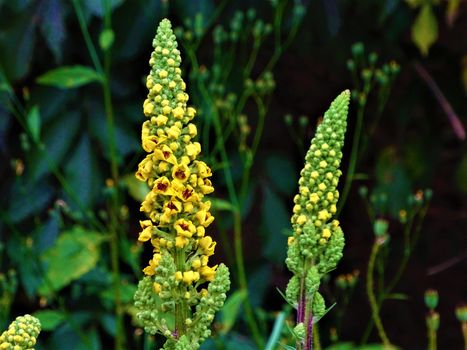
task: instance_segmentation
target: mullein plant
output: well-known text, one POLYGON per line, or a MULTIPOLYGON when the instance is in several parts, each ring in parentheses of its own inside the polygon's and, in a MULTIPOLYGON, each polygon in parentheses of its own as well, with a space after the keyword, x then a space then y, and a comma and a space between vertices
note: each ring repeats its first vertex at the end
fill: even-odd
POLYGON ((347 115, 350 98, 350 91, 346 90, 335 99, 325 114, 322 122, 318 127, 305 158, 305 164, 299 180, 299 192, 294 199, 293 215, 291 219, 293 235, 288 238, 288 250, 286 262, 288 269, 294 274, 288 284, 285 295, 288 302, 297 309, 296 325, 294 329, 297 349, 306 350, 312 349, 313 339, 313 325, 325 314, 326 310, 324 299, 318 291, 321 278, 335 267, 337 263, 341 258, 344 245, 344 235, 338 220, 332 218, 338 210, 336 206, 339 196, 337 189, 338 181, 341 174, 340 166, 347 121, 347 115))
POLYGON ((186 85, 181 76, 181 58, 169 19, 165 19, 160 22, 153 44, 154 51, 149 62, 151 70, 145 82, 149 92, 143 106, 144 113, 147 118, 142 127, 142 147, 148 154, 139 165, 136 177, 148 184, 151 189, 140 208, 149 218, 140 222, 142 230, 137 240, 151 243, 153 256, 143 271, 145 276, 139 283, 135 298, 138 319, 144 327, 145 331, 151 334, 161 334, 167 338, 163 349, 198 349, 201 342, 211 335, 210 327, 215 313, 222 307, 230 287, 229 270, 224 264, 210 266, 209 259, 214 253, 216 242, 204 232, 214 219, 210 212, 211 203, 204 196, 215 191, 209 178, 212 174, 211 170, 204 162, 197 159, 201 151, 200 143, 191 141, 197 134, 197 127, 191 122, 196 112, 194 108, 186 106, 190 96, 185 92, 186 85))
POLYGON ((34 350, 34 346, 41 329, 40 321, 36 318, 30 315, 24 315, 16 318, 0 336, 0 350, 34 350))

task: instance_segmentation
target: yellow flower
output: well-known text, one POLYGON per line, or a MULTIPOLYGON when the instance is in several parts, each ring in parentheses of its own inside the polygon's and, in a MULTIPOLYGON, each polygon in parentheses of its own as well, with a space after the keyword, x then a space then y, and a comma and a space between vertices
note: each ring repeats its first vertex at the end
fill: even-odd
POLYGON ((331 216, 327 210, 325 209, 318 212, 318 219, 324 221, 325 221, 331 216))
POLYGON ((167 177, 163 177, 159 178, 156 180, 153 188, 152 191, 157 194, 172 195, 173 191, 171 187, 171 184, 167 177))
POLYGON ((180 107, 175 107, 177 108, 173 109, 172 114, 173 112, 174 117, 179 119, 183 118, 184 114, 184 110, 180 107))
POLYGON ((183 182, 186 182, 188 179, 190 175, 190 170, 188 166, 184 164, 179 164, 181 165, 175 165, 173 168, 172 173, 172 177, 175 179, 177 179, 183 182))
POLYGON ((313 203, 317 203, 319 201, 319 197, 316 193, 312 193, 310 196, 310 201, 313 203))
POLYGON ((197 129, 195 125, 195 124, 190 123, 189 125, 188 123, 187 130, 188 128, 188 133, 190 136, 191 137, 195 137, 197 134, 197 129))
POLYGON ((201 277, 207 281, 211 281, 214 279, 216 271, 217 265, 213 266, 215 267, 211 267, 205 266, 200 269, 200 273, 201 277))
POLYGON ((196 114, 196 110, 192 107, 188 107, 187 110, 187 116, 191 119, 189 120, 193 119, 196 114))
POLYGON ((153 164, 151 157, 147 156, 138 166, 138 170, 135 175, 138 179, 142 181, 146 181, 151 173, 152 172, 153 164))
POLYGON ((197 229, 197 236, 200 237, 204 237, 205 233, 205 227, 201 226, 198 226, 197 229))
POLYGON ((175 239, 175 246, 180 249, 185 247, 188 243, 188 239, 185 237, 181 236, 177 236, 175 239))
POLYGON ((196 166, 198 173, 199 176, 203 178, 209 177, 212 176, 212 173, 210 168, 202 161, 196 161, 196 166))
POLYGON ((307 219, 308 218, 304 215, 300 215, 297 219, 296 222, 298 225, 302 225, 306 223, 307 219))
POLYGON ((194 233, 196 233, 196 228, 191 221, 183 219, 180 219, 175 222, 174 227, 178 235, 183 236, 189 238, 191 238, 194 233))
POLYGON ((216 241, 215 243, 210 236, 204 236, 206 237, 202 237, 199 241, 198 244, 202 251, 206 256, 210 256, 214 254, 214 250, 216 245, 216 241))
POLYGON ((142 242, 148 241, 152 236, 153 228, 151 220, 143 220, 145 221, 140 221, 141 228, 143 229, 141 233, 139 235, 138 240, 142 242))
POLYGON ((153 285, 153 288, 156 294, 159 294, 161 292, 161 288, 162 289, 160 284, 155 282, 153 285))
POLYGON ((191 265, 195 270, 201 267, 201 260, 198 258, 197 258, 193 260, 191 265))
POLYGON ((170 138, 174 139, 176 139, 180 136, 181 132, 180 128, 176 127, 178 126, 173 125, 172 128, 171 126, 167 132, 167 134, 170 138))
POLYGON ((192 158, 196 157, 201 151, 201 145, 197 142, 193 142, 195 143, 191 143, 186 146, 185 149, 187 155, 192 158))
POLYGON ((154 120, 157 125, 157 126, 161 126, 166 124, 168 120, 169 119, 165 116, 161 114, 159 115, 158 116, 154 118, 154 120))
POLYGON ((196 282, 200 278, 200 274, 191 270, 183 272, 183 281, 188 285, 192 283, 192 282, 196 282))
POLYGON ((214 218, 209 211, 200 210, 202 211, 198 211, 195 216, 198 220, 199 224, 205 227, 208 227, 214 220, 214 218))
POLYGON ((322 237, 327 239, 328 238, 332 237, 331 236, 331 232, 328 228, 324 228, 326 229, 323 229, 322 233, 322 237))
POLYGON ((199 179, 198 182, 198 184, 203 194, 208 194, 213 192, 214 191, 214 187, 212 185, 211 181, 208 179, 199 179))
POLYGON ((143 269, 143 272, 147 275, 151 276, 155 274, 155 270, 157 267, 161 258, 161 255, 157 253, 158 254, 154 254, 153 258, 150 260, 149 261, 149 266, 143 269))
POLYGON ((152 103, 148 103, 144 105, 144 114, 147 116, 151 115, 154 109, 154 105, 152 103))

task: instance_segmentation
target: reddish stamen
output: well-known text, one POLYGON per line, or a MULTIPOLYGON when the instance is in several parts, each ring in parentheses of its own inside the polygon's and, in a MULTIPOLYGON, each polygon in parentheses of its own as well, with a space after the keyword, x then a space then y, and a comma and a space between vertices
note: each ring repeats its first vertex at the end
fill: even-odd
POLYGON ((186 200, 191 196, 192 192, 193 191, 189 189, 185 189, 182 193, 183 198, 186 200))

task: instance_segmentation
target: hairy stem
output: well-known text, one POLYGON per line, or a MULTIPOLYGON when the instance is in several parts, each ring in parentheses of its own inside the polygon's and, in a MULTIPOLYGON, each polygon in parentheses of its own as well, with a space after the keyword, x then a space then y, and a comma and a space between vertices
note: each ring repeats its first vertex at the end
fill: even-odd
POLYGON ((431 329, 429 330, 428 331, 428 350, 436 350, 437 348, 437 333, 435 330, 431 329))
POLYGON ((367 294, 370 304, 372 318, 378 331, 379 336, 381 339, 385 347, 390 347, 391 344, 389 340, 384 329, 381 319, 379 315, 379 309, 377 301, 373 290, 374 284, 373 277, 376 257, 378 253, 381 243, 377 237, 373 245, 370 256, 367 273, 367 279, 366 284, 367 294))

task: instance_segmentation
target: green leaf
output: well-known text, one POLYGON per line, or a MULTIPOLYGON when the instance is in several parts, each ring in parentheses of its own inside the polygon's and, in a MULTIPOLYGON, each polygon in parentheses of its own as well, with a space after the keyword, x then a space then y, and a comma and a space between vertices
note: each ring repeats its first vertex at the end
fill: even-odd
POLYGON ((42 260, 47 268, 45 275, 45 280, 39 289, 39 293, 44 296, 49 296, 52 291, 57 291, 66 286, 71 282, 81 277, 95 267, 100 255, 99 248, 100 244, 106 237, 101 233, 89 231, 81 227, 77 226, 68 231, 62 233, 53 246, 43 254, 42 260))
POLYGON ((35 182, 31 181, 27 183, 19 182, 14 183, 10 188, 10 196, 8 214, 9 214, 9 218, 13 223, 17 223, 24 219, 45 209, 46 206, 50 204, 55 190, 44 180, 35 182))
POLYGON ((61 311, 53 310, 41 310, 43 311, 38 311, 33 314, 34 317, 38 318, 41 323, 41 329, 44 331, 51 331, 53 330, 61 324, 63 323, 66 318, 66 314, 61 311))
POLYGON ((44 145, 44 150, 35 148, 29 160, 29 168, 26 169, 27 175, 31 182, 35 182, 46 173, 52 170, 52 167, 58 167, 73 142, 75 142, 75 136, 78 131, 80 124, 80 117, 78 113, 74 112, 71 112, 52 123, 49 123, 43 127, 43 132, 42 136, 44 145))
POLYGON ((66 34, 66 28, 65 23, 66 11, 64 11, 64 3, 58 0, 42 0, 37 13, 38 19, 38 25, 40 28, 43 36, 47 45, 53 54, 56 62, 60 61, 62 57, 62 53, 63 43, 65 42, 66 34))
POLYGON ((235 211, 235 207, 228 201, 223 199, 217 198, 212 198, 210 199, 212 206, 212 208, 217 211, 230 211, 234 212, 235 211))
POLYGON ((107 50, 113 45, 114 39, 115 38, 114 33, 111 29, 104 29, 106 30, 102 31, 99 37, 99 44, 102 50, 106 51, 107 50))
POLYGON ((32 58, 38 58, 33 54, 36 38, 36 28, 37 22, 30 19, 35 18, 35 8, 38 6, 32 6, 22 10, 18 13, 13 14, 9 13, 3 8, 0 10, 2 14, 2 26, 0 38, 0 49, 1 65, 4 70, 5 74, 9 81, 13 82, 26 76, 31 66, 32 58))
POLYGON ((146 182, 141 181, 136 178, 134 174, 129 174, 124 176, 122 180, 123 180, 124 185, 127 187, 129 195, 134 199, 139 202, 140 202, 144 201, 147 194, 149 193, 150 189, 147 184, 146 182))
POLYGON ((91 208, 100 189, 99 184, 101 181, 99 171, 90 140, 87 134, 84 132, 79 142, 68 159, 65 168, 65 174, 68 185, 75 195, 80 203, 74 203, 71 198, 66 201, 73 204, 73 209, 79 209, 79 205, 83 206, 88 209, 91 208))
POLYGON ((237 290, 227 299, 225 303, 220 316, 223 327, 222 328, 221 333, 224 334, 228 333, 233 326, 237 318, 240 308, 244 301, 247 296, 247 292, 244 290, 237 290))
POLYGON ((424 4, 419 13, 413 24, 412 29, 412 39, 413 41, 419 49, 423 56, 427 55, 432 44, 437 40, 438 34, 438 25, 437 20, 433 12, 431 4, 428 3, 424 4))
POLYGON ((38 106, 34 105, 28 112, 26 120, 28 129, 31 135, 33 140, 37 143, 41 142, 40 141, 40 134, 41 120, 38 106))
POLYGON ((83 85, 88 84, 92 82, 97 82, 102 81, 102 76, 93 69, 89 67, 77 65, 75 66, 65 66, 54 69, 47 72, 36 79, 37 83, 63 89, 67 89, 79 87, 83 85))

